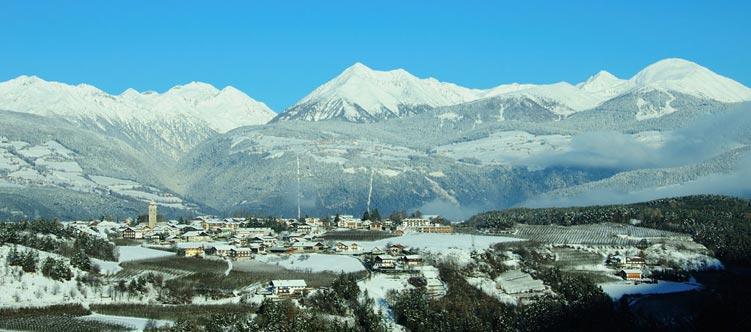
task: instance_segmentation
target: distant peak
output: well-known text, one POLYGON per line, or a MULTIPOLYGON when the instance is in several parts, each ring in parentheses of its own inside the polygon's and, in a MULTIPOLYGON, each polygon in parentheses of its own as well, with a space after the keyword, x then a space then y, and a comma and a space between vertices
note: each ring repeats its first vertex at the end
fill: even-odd
POLYGON ((693 73, 700 71, 707 71, 709 70, 693 62, 684 59, 676 58, 668 58, 656 62, 648 66, 634 76, 632 79, 639 84, 645 84, 658 81, 678 80, 684 78, 693 73))
POLYGON ((577 85, 581 89, 585 91, 597 91, 607 89, 612 87, 622 82, 623 80, 608 72, 604 70, 601 70, 594 75, 590 76, 586 81, 577 85))
POLYGON ((343 71, 341 75, 344 76, 356 76, 368 75, 374 71, 374 70, 363 64, 359 62, 356 62, 356 63, 352 65, 343 71))
POLYGON ((177 85, 166 92, 169 94, 197 94, 195 93, 204 94, 215 94, 220 93, 218 89, 212 85, 204 82, 195 81, 182 85, 177 85))
POLYGON ((14 82, 26 84, 33 83, 47 82, 46 81, 34 75, 20 75, 14 79, 10 80, 10 82, 14 82))

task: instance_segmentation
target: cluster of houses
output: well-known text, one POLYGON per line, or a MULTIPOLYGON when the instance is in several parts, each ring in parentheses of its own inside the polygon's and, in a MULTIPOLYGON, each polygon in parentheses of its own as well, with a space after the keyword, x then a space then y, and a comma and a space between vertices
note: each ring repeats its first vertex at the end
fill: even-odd
POLYGON ((341 215, 337 216, 332 216, 332 220, 337 220, 337 228, 357 230, 384 231, 392 231, 399 235, 409 232, 434 233, 453 233, 453 227, 449 225, 444 225, 435 221, 439 217, 434 215, 417 218, 406 218, 401 221, 401 224, 395 227, 395 223, 390 220, 376 221, 362 220, 351 215, 341 215))

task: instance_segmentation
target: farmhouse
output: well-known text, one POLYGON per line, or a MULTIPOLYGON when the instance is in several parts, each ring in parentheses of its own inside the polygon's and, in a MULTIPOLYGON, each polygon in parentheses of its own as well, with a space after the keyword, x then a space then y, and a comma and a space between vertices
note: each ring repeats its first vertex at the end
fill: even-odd
POLYGON ((380 255, 375 257, 374 262, 374 266, 373 264, 374 269, 385 270, 392 270, 396 268, 397 260, 397 258, 393 256, 387 255, 380 255))
POLYGON ((369 226, 369 230, 374 231, 383 231, 384 229, 384 225, 382 222, 378 221, 373 221, 369 226))
POLYGON ((127 227, 122 233, 122 237, 126 239, 141 239, 144 237, 144 233, 141 229, 137 229, 129 227, 127 227))
POLYGON ((199 257, 204 255, 204 249, 201 245, 188 243, 183 244, 178 244, 177 249, 178 247, 178 255, 188 257, 199 257))
POLYGON ((335 246, 335 251, 338 252, 359 252, 359 247, 357 243, 346 244, 342 242, 337 242, 335 246))
POLYGON ((643 257, 637 256, 629 256, 631 257, 626 257, 625 266, 631 268, 643 268, 646 264, 646 263, 643 257))
POLYGON ((181 237, 184 241, 191 242, 202 242, 211 240, 211 238, 206 232, 202 231, 190 231, 181 235, 181 237))
POLYGON ((619 274, 623 279, 628 280, 638 280, 642 279, 642 271, 639 269, 622 269, 619 273, 619 274))
POLYGON ((306 282, 303 280, 296 279, 294 280, 272 280, 271 282, 272 294, 283 296, 282 295, 290 296, 300 294, 302 294, 307 286, 306 282))
POLYGON ((404 218, 401 225, 404 228, 412 228, 425 227, 430 226, 431 223, 430 220, 423 218, 404 218))
POLYGON ((419 255, 405 255, 403 258, 404 264, 409 267, 419 266, 422 265, 423 260, 421 256, 419 255))
POLYGON ((403 254, 406 248, 406 247, 400 244, 394 244, 387 248, 389 254, 393 256, 398 256, 403 254))
POLYGON ((322 250, 325 246, 320 242, 304 241, 300 242, 296 242, 292 244, 292 249, 293 247, 294 252, 313 252, 322 250))
POLYGON ((355 218, 351 215, 341 215, 337 224, 337 227, 342 228, 354 229, 358 229, 360 228, 362 224, 362 220, 355 218))
POLYGON ((248 258, 252 256, 252 250, 249 248, 232 248, 230 251, 230 257, 235 258, 248 258))

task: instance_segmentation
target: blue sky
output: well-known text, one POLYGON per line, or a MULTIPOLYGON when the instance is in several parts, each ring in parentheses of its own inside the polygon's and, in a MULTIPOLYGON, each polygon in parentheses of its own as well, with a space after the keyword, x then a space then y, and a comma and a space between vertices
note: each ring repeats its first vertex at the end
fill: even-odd
POLYGON ((233 85, 279 112, 358 60, 375 69, 403 68, 420 77, 430 76, 469 87, 484 88, 511 82, 549 83, 563 80, 577 83, 603 68, 621 77, 629 77, 645 66, 665 57, 683 57, 751 86, 751 22, 751 1, 643 1, 523 1, 506 2, 497 1, 381 1, 235 1, 0 1, 0 81, 26 74, 69 83, 88 83, 117 94, 129 87, 163 92, 171 86, 192 81, 205 81, 220 87, 233 85))

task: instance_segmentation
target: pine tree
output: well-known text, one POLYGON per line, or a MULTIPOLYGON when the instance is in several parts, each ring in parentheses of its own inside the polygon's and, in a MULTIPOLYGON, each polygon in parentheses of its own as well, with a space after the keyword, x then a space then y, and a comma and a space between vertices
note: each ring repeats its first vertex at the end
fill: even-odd
POLYGON ((37 254, 33 251, 31 250, 27 250, 22 259, 22 268, 24 272, 36 272, 37 254))
POLYGON ((86 271, 90 271, 91 269, 91 261, 89 257, 85 254, 83 250, 79 250, 71 259, 71 265, 81 270, 86 271))
POLYGON ((47 257, 44 261, 42 265, 42 274, 46 277, 50 277, 51 279, 51 276, 55 267, 55 263, 56 263, 54 259, 50 257, 47 257))

